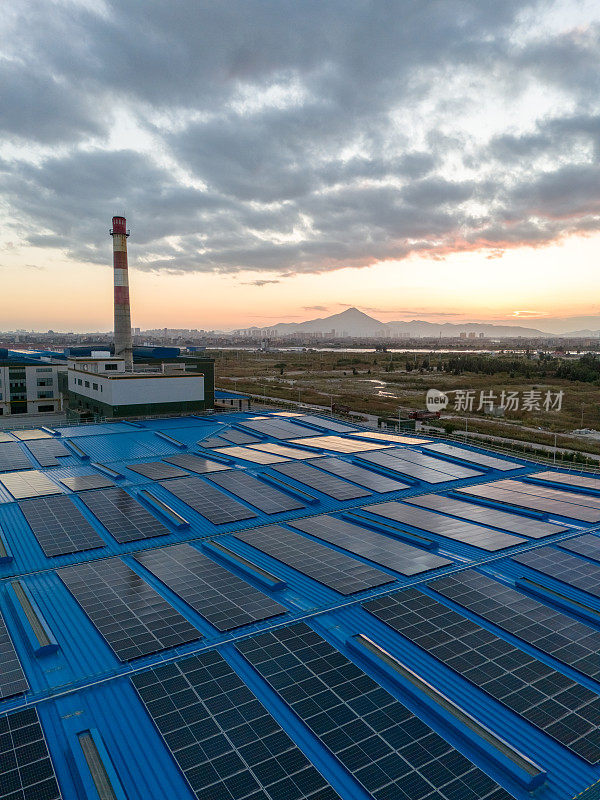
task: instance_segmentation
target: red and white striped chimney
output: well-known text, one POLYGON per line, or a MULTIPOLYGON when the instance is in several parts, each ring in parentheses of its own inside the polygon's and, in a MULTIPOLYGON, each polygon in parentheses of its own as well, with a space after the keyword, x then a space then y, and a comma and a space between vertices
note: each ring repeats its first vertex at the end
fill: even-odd
POLYGON ((114 291, 114 332, 115 356, 124 358, 126 369, 131 369, 133 363, 128 273, 127 248, 127 239, 129 232, 126 228, 126 218, 116 215, 112 219, 112 227, 110 231, 113 241, 114 291))

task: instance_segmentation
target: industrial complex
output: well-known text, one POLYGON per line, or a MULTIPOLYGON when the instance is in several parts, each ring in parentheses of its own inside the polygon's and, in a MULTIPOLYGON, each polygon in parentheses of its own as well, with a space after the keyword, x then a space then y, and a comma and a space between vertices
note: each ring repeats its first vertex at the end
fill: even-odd
POLYGON ((262 414, 232 413, 18 430, 0 433, 0 746, 0 798, 14 800, 165 800, 337 800, 526 800, 594 800, 600 787, 600 478, 541 467, 536 463, 438 440, 369 430, 311 414, 276 412, 262 414))

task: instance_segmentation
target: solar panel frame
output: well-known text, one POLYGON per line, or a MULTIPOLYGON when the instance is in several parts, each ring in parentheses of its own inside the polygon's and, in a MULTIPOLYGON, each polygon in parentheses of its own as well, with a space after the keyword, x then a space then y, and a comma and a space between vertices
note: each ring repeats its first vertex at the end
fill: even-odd
POLYGON ((290 526, 371 561, 406 576, 411 576, 452 564, 453 562, 436 554, 396 540, 365 527, 328 515, 321 515, 313 517, 289 521, 290 526))
POLYGON ((264 442, 264 443, 253 445, 249 445, 249 449, 255 450, 282 457, 284 460, 293 459, 303 460, 306 459, 311 459, 315 457, 314 451, 304 450, 296 447, 292 447, 271 442, 264 442))
POLYGON ((562 549, 546 546, 512 556, 512 560, 517 563, 529 567, 538 572, 593 596, 600 598, 600 567, 562 549))
POLYGON ((469 450, 453 445, 442 443, 423 444, 423 449, 439 453, 471 463, 500 471, 511 471, 522 468, 524 466, 516 462, 511 462, 500 458, 469 450))
POLYGON ((263 419, 245 420, 241 424, 243 427, 259 433, 273 438, 286 440, 304 436, 307 432, 307 428, 290 421, 280 418, 274 419, 269 418, 262 420, 263 419))
POLYGON ((135 555, 135 560, 154 575, 221 633, 288 613, 288 608, 281 604, 199 551, 187 542, 160 549, 144 551, 135 555))
POLYGON ((430 469, 438 471, 457 479, 477 477, 483 474, 481 471, 472 469, 456 464, 407 448, 393 448, 387 451, 388 454, 404 461, 408 461, 426 469, 430 469))
POLYGON ((17 500, 56 494, 60 494, 64 491, 49 479, 42 471, 31 469, 27 471, 9 472, 0 475, 0 482, 9 493, 17 500))
POLYGON ((354 464, 335 457, 320 457, 311 459, 310 464, 332 474, 350 481, 377 493, 386 493, 398 491, 410 488, 410 485, 370 470, 365 467, 354 464))
POLYGON ((548 481, 562 485, 594 490, 600 493, 600 478, 594 478, 590 476, 582 475, 571 473, 563 473, 549 470, 541 472, 527 475, 527 479, 535 479, 548 481))
POLYGON ((235 495, 256 508, 267 514, 278 514, 302 509, 306 506, 298 500, 251 475, 240 470, 229 470, 229 471, 210 476, 209 479, 220 487, 235 495))
POLYGON ((61 800, 62 796, 58 783, 46 740, 36 707, 10 713, 0 718, 0 762, 2 766, 0 797, 4 800, 61 800))
POLYGON ((596 523, 600 521, 600 511, 585 506, 581 506, 546 498, 518 492, 495 486, 493 482, 455 489, 459 493, 485 500, 511 505, 520 508, 561 516, 579 521, 596 523))
POLYGON ((235 533, 234 537, 280 562, 298 571, 312 579, 345 596, 380 586, 394 581, 394 577, 337 551, 278 525, 269 525, 235 533))
POLYGON ((230 446, 232 447, 219 448, 219 454, 238 459, 260 464, 267 465, 278 463, 282 463, 288 460, 288 459, 248 447, 238 446, 230 446))
POLYGON ((358 487, 332 475, 325 473, 306 463, 290 462, 271 467, 277 472, 300 483, 310 487, 336 500, 341 501, 369 496, 371 492, 365 489, 358 487))
POLYGON ((432 440, 384 432, 366 431, 359 431, 348 435, 364 438, 367 438, 382 441, 388 441, 411 446, 416 445, 423 445, 428 443, 432 440))
POLYGON ((376 598, 363 604, 364 608, 476 687, 591 764, 600 763, 600 737, 596 722, 600 711, 600 697, 595 693, 440 602, 416 589, 409 588, 397 594, 376 598))
POLYGON ((59 441, 50 437, 49 439, 44 439, 29 441, 26 443, 26 447, 42 467, 48 467, 60 465, 59 457, 65 457, 73 454, 59 441))
POLYGON ((94 473, 89 474, 60 477, 60 482, 75 492, 86 491, 94 489, 109 488, 114 487, 114 483, 107 477, 94 473))
POLYGON ((402 475, 411 477, 417 480, 432 484, 449 482, 454 479, 450 475, 430 468, 421 466, 410 461, 392 455, 387 451, 382 452, 368 453, 361 453, 359 457, 361 461, 363 461, 381 466, 402 475))
POLYGON ((80 495, 80 499, 116 541, 120 544, 143 540, 170 534, 170 530, 129 494, 119 487, 88 491, 80 495))
POLYGON ((476 504, 463 500, 438 494, 425 494, 417 496, 406 498, 405 502, 423 508, 433 510, 465 520, 499 528, 510 533, 521 535, 536 539, 568 531, 567 527, 531 518, 501 510, 476 504))
POLYGON ((534 496, 558 501, 576 505, 581 505, 596 509, 600 509, 600 497, 595 497, 591 495, 582 493, 570 492, 564 489, 544 486, 537 484, 531 484, 513 479, 504 479, 497 482, 497 486, 504 489, 534 496))
POLYGON ((389 448, 389 446, 378 442, 363 442, 334 435, 317 435, 294 440, 294 444, 342 453, 356 453, 379 450, 389 448))
POLYGON ((192 509, 215 525, 221 525, 254 518, 257 514, 222 492, 214 486, 197 477, 190 476, 186 478, 176 478, 168 481, 160 482, 160 485, 192 509))
POLYGON ((197 640, 203 637, 201 633, 142 578, 118 557, 82 563, 57 570, 57 574, 119 660, 125 662, 197 640))
POLYGON ((125 464, 128 469, 141 475, 151 480, 157 480, 174 478, 179 477, 187 477, 189 474, 174 464, 166 463, 162 461, 147 462, 131 464, 125 464))
POLYGON ((600 632, 571 617, 487 576, 470 569, 457 574, 441 577, 428 583, 429 588, 461 606, 469 610, 516 637, 594 680, 598 680, 600 676, 600 632))
POLYGON ((523 538, 462 520, 417 507, 394 501, 376 504, 361 509, 376 515, 431 533, 485 550, 489 552, 493 552, 527 542, 523 538))
POLYGON ((163 458, 162 460, 168 463, 198 474, 203 474, 230 469, 230 466, 194 454, 186 453, 163 458))
POLYGON ((0 699, 3 699, 27 692, 30 687, 6 624, 5 619, 0 611, 0 663, 2 667, 0 671, 0 699))
POLYGON ((63 555, 105 547, 106 543, 100 536, 67 495, 40 497, 19 502, 19 506, 45 555, 50 558, 63 555))
POLYGON ((33 469, 33 465, 25 453, 21 448, 17 442, 11 441, 9 442, 0 444, 0 472, 6 472, 33 469))
POLYGON ((219 652, 212 650, 175 663, 161 666, 132 676, 132 682, 141 700, 198 800, 268 800, 341 800, 336 793, 219 652))
POLYGON ((236 644, 238 650, 363 787, 370 797, 393 800, 511 800, 511 796, 475 766, 346 657, 302 622, 290 627, 261 634, 236 644))
POLYGON ((256 443, 261 441, 261 439, 255 436, 253 436, 243 431, 238 430, 234 428, 232 428, 218 433, 220 437, 234 444, 243 445, 256 443))
POLYGON ((231 443, 225 439, 217 436, 213 436, 199 441, 197 443, 200 447, 205 448, 217 448, 227 446, 231 443))

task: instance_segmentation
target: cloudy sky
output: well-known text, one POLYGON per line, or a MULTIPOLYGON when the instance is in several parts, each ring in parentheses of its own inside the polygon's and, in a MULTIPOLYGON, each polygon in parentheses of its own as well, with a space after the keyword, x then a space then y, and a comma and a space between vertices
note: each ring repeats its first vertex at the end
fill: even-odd
POLYGON ((600 313, 597 275, 600 252, 600 3, 578 0, 147 0, 15 0, 3 6, 0 92, 0 328, 111 329, 112 253, 108 231, 112 214, 125 214, 132 232, 129 244, 134 325, 215 328, 300 320, 358 306, 383 319, 484 320, 529 319, 600 313))

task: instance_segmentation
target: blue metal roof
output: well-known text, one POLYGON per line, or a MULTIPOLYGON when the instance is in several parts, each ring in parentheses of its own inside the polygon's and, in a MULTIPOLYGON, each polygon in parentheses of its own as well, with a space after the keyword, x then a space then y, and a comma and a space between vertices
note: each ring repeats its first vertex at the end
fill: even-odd
MULTIPOLYGON (((590 630, 600 630, 600 598, 512 561, 516 553, 554 545, 600 528, 565 516, 538 514, 536 518, 563 523, 565 531, 540 539, 527 539, 511 548, 491 553, 437 533, 383 519, 370 509, 375 503, 400 500, 426 493, 448 494, 457 488, 506 479, 522 479, 541 469, 533 462, 511 457, 517 468, 510 472, 474 466, 476 477, 449 480, 433 485, 363 461, 360 465, 408 484, 407 489, 341 501, 279 473, 272 467, 204 448, 201 441, 248 421, 253 414, 239 413, 62 427, 57 429, 58 441, 77 446, 54 467, 42 468, 23 442, 14 437, 34 468, 40 470, 64 492, 106 543, 103 548, 46 558, 16 499, 0 484, 0 535, 9 557, 0 561, 0 609, 31 689, 0 701, 0 717, 25 707, 37 707, 63 797, 67 800, 98 800, 98 794, 77 737, 81 731, 93 730, 116 796, 137 800, 219 796, 195 794, 133 686, 130 678, 159 665, 178 664, 188 656, 216 650, 344 800, 370 796, 332 752, 234 645, 266 631, 278 631, 302 620, 516 799, 569 800, 600 780, 600 763, 590 764, 419 647, 363 608, 364 601, 414 587, 433 597, 428 581, 472 568, 512 588, 523 576, 536 585, 530 593, 518 582, 519 591, 589 626, 590 630), (391 583, 346 596, 234 537, 235 532, 327 513, 367 526, 392 539, 429 549, 452 562, 440 569, 407 577, 381 563, 293 529, 295 533, 390 575, 391 583), (202 634, 202 639, 122 663, 57 574, 58 568, 118 556, 202 634), (286 607, 287 613, 221 633, 177 594, 134 559, 135 553, 185 542, 286 607), (128 465, 161 460, 184 453, 195 454, 247 473, 305 503, 304 509, 268 514, 219 486, 222 495, 249 509, 255 516, 216 525, 168 491, 169 481, 159 483, 129 469, 128 465), (120 545, 74 492, 61 483, 62 478, 98 473, 96 465, 107 468, 114 481, 165 525, 169 534, 120 545), (497 742, 483 737, 434 700, 435 691, 443 693, 465 712, 540 768, 544 779, 531 795, 515 763, 499 752, 497 742), (28 619, 16 602, 10 583, 19 578, 57 646, 35 654, 28 619), (392 667, 394 658, 411 668, 434 692, 425 691, 392 667), (356 644, 361 633, 385 651, 392 660, 382 661, 356 644), (161 501, 188 524, 179 526, 160 506, 161 501), (263 571, 280 579, 275 586, 264 580, 263 571), (210 540, 226 547, 225 552, 206 545, 210 540)), ((594 693, 600 693, 600 683, 437 593, 435 599, 594 693)), ((339 437, 322 418, 323 431, 292 416, 289 420, 304 425, 307 437, 328 434, 339 437)), ((494 502, 478 501, 485 508, 499 508, 532 520, 536 514, 494 502)), ((361 455, 323 449, 313 451, 352 462, 361 455)), ((417 444, 399 444, 391 433, 391 445, 435 457, 417 444)), ((583 501, 593 503, 600 493, 581 490, 583 501)), ((294 441, 261 436, 261 440, 293 446, 294 441)), ((214 488, 209 474, 189 474, 214 488)), ((575 556, 587 564, 595 563, 584 556, 575 556)), ((452 464, 447 456, 439 464, 452 464)))

